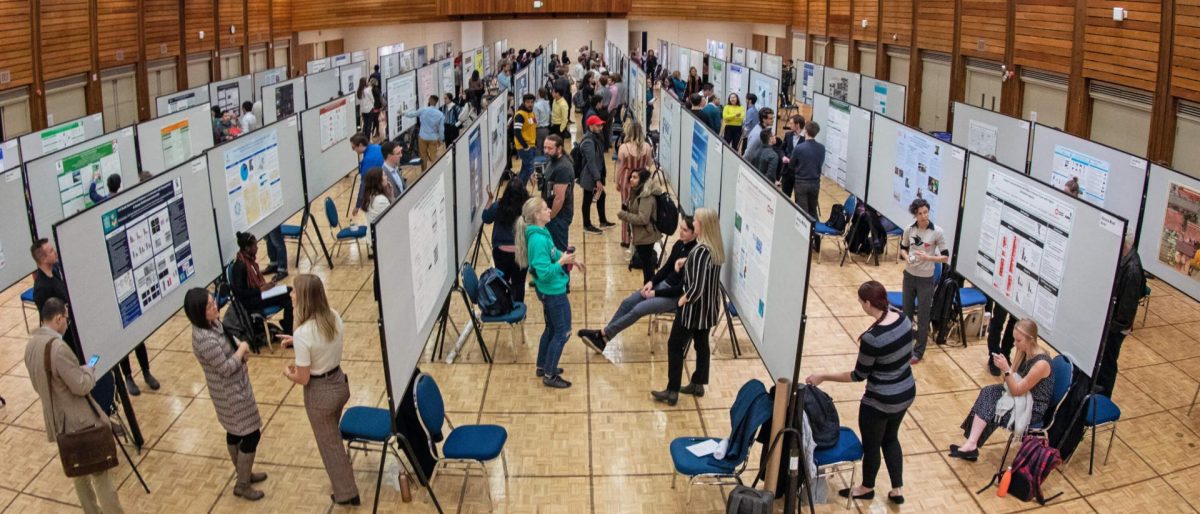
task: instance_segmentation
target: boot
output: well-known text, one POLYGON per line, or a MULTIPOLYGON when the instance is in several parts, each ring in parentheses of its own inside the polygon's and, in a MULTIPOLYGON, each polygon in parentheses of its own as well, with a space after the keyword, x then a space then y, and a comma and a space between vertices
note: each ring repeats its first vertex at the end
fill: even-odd
POLYGON ((244 453, 239 451, 237 454, 236 463, 237 478, 235 487, 233 491, 233 495, 252 501, 256 501, 261 499, 265 496, 263 492, 252 487, 252 470, 255 457, 255 453, 244 453))
POLYGON ((690 383, 679 390, 680 393, 684 394, 693 395, 699 397, 703 397, 705 393, 703 384, 690 383))
MULTIPOLYGON (((227 448, 230 454, 231 460, 237 468, 237 456, 239 452, 238 445, 227 445, 227 448)), ((252 472, 250 483, 257 483, 265 481, 268 477, 265 472, 257 472, 259 473, 252 472)))
POLYGON ((126 374, 125 377, 126 386, 128 394, 132 396, 138 396, 141 394, 140 390, 134 380, 132 375, 126 374))

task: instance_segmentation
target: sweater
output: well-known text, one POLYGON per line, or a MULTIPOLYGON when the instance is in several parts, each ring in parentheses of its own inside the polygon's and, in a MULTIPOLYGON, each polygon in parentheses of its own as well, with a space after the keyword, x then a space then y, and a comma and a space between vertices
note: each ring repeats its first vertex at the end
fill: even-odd
POLYGON ((510 246, 515 244, 515 238, 512 224, 506 224, 496 223, 499 209, 499 201, 494 201, 492 205, 484 209, 481 215, 482 221, 486 224, 491 224, 495 223, 492 233, 492 245, 494 249, 504 246, 510 246))
POLYGON ((723 120, 726 126, 742 126, 746 113, 744 106, 738 105, 726 105, 723 109, 723 120))
POLYGON ((853 381, 868 381, 861 403, 886 414, 902 413, 911 405, 916 395, 916 384, 912 374, 910 362, 913 344, 912 322, 906 317, 901 315, 889 325, 879 324, 874 325, 860 336, 860 348, 855 369, 850 373, 853 381))
POLYGON ((569 276, 564 268, 558 262, 563 254, 554 245, 549 231, 544 226, 528 225, 525 230, 529 271, 534 278, 534 286, 540 294, 549 296, 566 294, 569 281, 569 276))

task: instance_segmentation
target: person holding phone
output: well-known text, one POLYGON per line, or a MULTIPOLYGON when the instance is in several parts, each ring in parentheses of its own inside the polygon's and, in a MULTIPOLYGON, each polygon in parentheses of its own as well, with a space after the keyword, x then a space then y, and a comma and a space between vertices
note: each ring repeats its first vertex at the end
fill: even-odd
POLYGON ((571 268, 576 264, 583 270, 583 263, 576 255, 572 246, 562 253, 555 247, 550 232, 545 228, 551 217, 551 210, 541 197, 532 197, 524 203, 521 217, 517 219, 514 229, 517 264, 523 268, 528 268, 539 300, 543 303, 545 326, 538 348, 536 376, 542 378, 544 386, 555 388, 567 388, 572 385, 561 376, 563 370, 557 366, 564 346, 570 336, 571 328, 571 308, 568 295, 571 268))
POLYGON ((927 343, 934 293, 937 286, 935 269, 938 264, 946 264, 950 261, 949 252, 943 231, 930 220, 930 205, 927 200, 918 197, 911 202, 908 210, 915 218, 914 223, 905 229, 901 238, 899 255, 905 262, 902 286, 903 310, 905 316, 913 320, 916 325, 916 338, 910 363, 917 364, 922 360, 927 343))
POLYGON ((293 305, 289 294, 269 294, 279 285, 278 280, 267 281, 257 263, 258 240, 253 234, 238 232, 236 236, 239 249, 231 270, 230 284, 235 299, 250 313, 262 314, 265 307, 276 306, 281 307, 283 311, 281 326, 283 334, 291 334, 293 327, 293 305))
POLYGON ((204 372, 208 392, 220 423, 227 433, 226 438, 228 452, 237 472, 234 495, 254 502, 265 497, 263 492, 254 488, 252 484, 267 480, 267 473, 253 473, 257 446, 261 437, 262 422, 248 373, 247 362, 251 349, 246 342, 237 340, 223 327, 216 301, 205 288, 192 288, 185 295, 183 309, 192 327, 192 342, 193 352, 204 372))

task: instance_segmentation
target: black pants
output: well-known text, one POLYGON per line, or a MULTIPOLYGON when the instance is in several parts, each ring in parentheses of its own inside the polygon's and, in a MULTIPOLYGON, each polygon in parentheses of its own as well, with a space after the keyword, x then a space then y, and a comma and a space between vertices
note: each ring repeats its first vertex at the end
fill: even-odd
POLYGON ((502 272, 510 287, 513 302, 524 302, 526 283, 527 269, 519 266, 516 261, 514 253, 503 251, 493 247, 493 260, 497 269, 502 272))
POLYGON ((794 184, 795 191, 794 192, 797 205, 816 219, 820 219, 818 202, 820 189, 820 184, 819 180, 796 180, 794 184))
POLYGON ((880 468, 881 454, 887 467, 892 488, 899 488, 903 486, 903 452, 898 435, 906 410, 895 414, 888 414, 866 405, 860 403, 859 416, 859 426, 863 449, 863 472, 862 487, 874 489, 876 476, 880 468))
POLYGON ((261 300, 258 304, 258 309, 252 311, 261 314, 264 308, 274 306, 282 308, 283 313, 283 317, 280 324, 284 334, 292 335, 293 329, 293 306, 291 298, 289 294, 282 294, 266 300, 261 300))
POLYGON ((582 212, 583 224, 585 228, 594 226, 591 221, 591 210, 594 199, 599 215, 599 220, 601 224, 609 224, 605 209, 606 192, 602 190, 598 196, 595 195, 595 189, 589 190, 583 190, 583 199, 581 207, 582 212))
POLYGON ((1017 320, 1015 316, 1010 316, 1006 310, 997 303, 994 307, 988 329, 988 336, 987 340, 989 355, 987 362, 991 362, 990 354, 998 353, 1003 355, 1011 361, 1011 353, 1014 344, 1013 331, 1017 320))
MULTIPOLYGON (((143 374, 150 374, 150 367, 148 353, 144 343, 137 345, 134 352, 138 361, 143 374)), ((119 364, 121 368, 122 372, 125 376, 132 376, 132 371, 131 364, 127 355, 126 357, 121 360, 119 364)))
POLYGON ((658 261, 653 243, 646 245, 635 245, 635 254, 641 265, 641 269, 643 277, 643 284, 650 282, 657 269, 658 261))
POLYGON ((1100 389, 1100 394, 1111 397, 1114 389, 1118 371, 1118 362, 1121 348, 1127 335, 1118 329, 1110 329, 1107 334, 1107 338, 1102 356, 1099 370, 1096 376, 1096 384, 1100 389))
POLYGON ((684 359, 688 344, 694 341, 696 349, 696 367, 690 383, 704 385, 709 381, 710 354, 709 341, 710 328, 700 329, 688 329, 683 326, 681 313, 677 311, 668 340, 668 381, 667 390, 676 392, 680 390, 684 359))
POLYGON ((255 453, 259 442, 261 438, 261 430, 257 430, 249 434, 240 436, 228 433, 226 437, 227 445, 237 445, 240 452, 245 453, 255 453))
POLYGON ((740 126, 735 126, 731 125, 725 127, 723 136, 725 142, 735 149, 738 148, 742 138, 743 132, 743 128, 740 126))
POLYGON ((787 165, 781 164, 782 169, 781 170, 780 179, 781 189, 785 197, 792 198, 795 183, 794 174, 787 170, 787 165))
POLYGON ((378 113, 373 111, 368 113, 361 114, 361 119, 362 133, 369 139, 371 139, 375 128, 378 113))

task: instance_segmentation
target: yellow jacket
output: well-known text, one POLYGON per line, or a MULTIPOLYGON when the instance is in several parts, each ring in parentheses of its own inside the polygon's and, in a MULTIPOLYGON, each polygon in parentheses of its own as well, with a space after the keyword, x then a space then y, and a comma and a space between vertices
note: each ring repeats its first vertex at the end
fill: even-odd
POLYGON ((723 109, 723 120, 725 125, 732 126, 742 126, 746 112, 745 107, 740 105, 726 105, 723 109))
POLYGON ((561 97, 552 103, 551 120, 551 127, 558 127, 560 131, 564 133, 568 131, 568 117, 569 109, 567 101, 564 97, 561 97))

